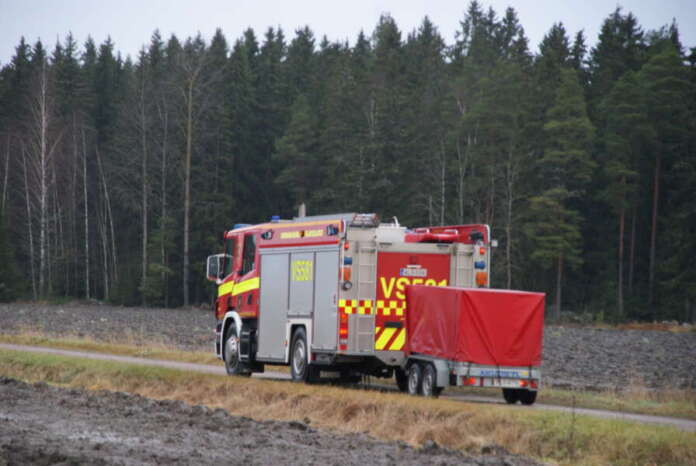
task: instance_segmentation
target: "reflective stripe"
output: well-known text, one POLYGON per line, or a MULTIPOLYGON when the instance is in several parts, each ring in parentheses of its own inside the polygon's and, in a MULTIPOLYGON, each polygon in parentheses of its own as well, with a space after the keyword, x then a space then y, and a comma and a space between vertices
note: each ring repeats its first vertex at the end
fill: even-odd
POLYGON ((395 328, 385 328, 378 339, 375 344, 375 350, 383 350, 386 345, 389 341, 397 329, 395 328))
POLYGON ((231 293, 233 296, 253 290, 258 289, 260 285, 260 281, 258 277, 252 278, 239 283, 230 282, 224 283, 218 287, 218 297, 231 293))
POLYGON ((232 292, 234 288, 235 284, 233 281, 228 282, 224 283, 218 287, 218 297, 219 297, 232 292))
POLYGON ((256 278, 252 278, 239 283, 235 285, 231 295, 235 296, 239 294, 259 288, 260 284, 260 280, 257 276, 256 278))

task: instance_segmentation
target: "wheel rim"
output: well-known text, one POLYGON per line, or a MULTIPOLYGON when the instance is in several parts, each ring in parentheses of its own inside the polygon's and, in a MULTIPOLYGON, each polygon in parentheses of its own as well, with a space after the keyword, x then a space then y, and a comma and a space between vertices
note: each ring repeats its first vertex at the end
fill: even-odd
POLYGON ((427 396, 431 396, 432 394, 432 388, 433 384, 432 375, 430 371, 426 371, 426 373, 422 383, 422 390, 424 395, 427 396))
POLYGON ((235 335, 227 339, 226 346, 226 361, 230 367, 236 367, 239 358, 238 349, 238 341, 235 335))
POLYGON ((409 393, 413 393, 411 394, 417 393, 418 389, 418 386, 417 373, 415 369, 411 369, 409 372, 408 385, 409 393))
POLYGON ((298 339, 295 345, 295 348, 293 354, 293 369, 295 374, 299 375, 303 374, 305 368, 306 360, 306 353, 305 349, 304 340, 298 339))

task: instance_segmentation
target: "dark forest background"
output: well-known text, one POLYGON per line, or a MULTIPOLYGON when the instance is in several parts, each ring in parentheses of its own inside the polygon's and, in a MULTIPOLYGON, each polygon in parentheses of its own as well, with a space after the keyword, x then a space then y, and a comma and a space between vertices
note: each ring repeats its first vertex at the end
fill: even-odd
POLYGON ((361 34, 350 44, 317 37, 306 27, 287 40, 282 30, 270 28, 261 35, 250 29, 230 43, 219 29, 208 44, 202 37, 164 38, 156 31, 137 57, 124 59, 113 42, 77 44, 70 34, 55 44, 19 42, 14 57, 0 69, 0 299, 78 297, 131 305, 175 306, 208 302, 215 290, 204 278, 204 257, 221 249, 221 233, 237 222, 262 222, 276 214, 291 218, 300 203, 306 203, 310 214, 354 211, 373 212, 411 226, 483 222, 490 224, 500 244, 493 257, 493 286, 544 291, 572 317, 597 320, 656 319, 694 320, 696 311, 696 49, 684 50, 676 23, 645 32, 635 16, 618 8, 605 19, 595 46, 589 49, 582 31, 571 36, 561 23, 554 24, 534 52, 514 11, 496 12, 472 1, 463 16, 455 42, 448 45, 427 17, 416 31, 403 32, 389 15, 382 16, 371 34, 361 34))

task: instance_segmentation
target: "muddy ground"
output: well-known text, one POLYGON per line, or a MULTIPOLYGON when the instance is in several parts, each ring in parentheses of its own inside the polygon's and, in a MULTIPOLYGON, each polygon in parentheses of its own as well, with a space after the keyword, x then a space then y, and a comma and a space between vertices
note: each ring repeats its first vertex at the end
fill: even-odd
MULTIPOLYGON (((664 388, 696 388, 696 332, 675 333, 662 331, 618 330, 553 326, 545 328, 542 371, 546 384, 579 389, 637 387, 664 388)), ((35 330, 54 335, 77 335, 112 341, 116 339, 131 343, 144 342, 163 342, 185 349, 212 351, 215 320, 211 310, 198 308, 178 309, 129 308, 89 303, 74 303, 66 305, 45 305, 29 303, 0 304, 0 333, 11 333, 26 330, 35 330)))
POLYGON ((232 416, 222 409, 213 410, 176 401, 159 401, 119 392, 92 392, 52 387, 42 383, 31 385, 0 376, 0 465, 57 464, 124 464, 242 464, 281 465, 288 464, 349 465, 380 464, 419 465, 423 464, 454 465, 534 465, 538 463, 526 458, 509 454, 497 447, 483 447, 488 454, 470 456, 440 448, 434 442, 416 450, 399 442, 381 442, 361 434, 337 434, 316 430, 307 424, 296 422, 257 421, 244 417, 232 416))

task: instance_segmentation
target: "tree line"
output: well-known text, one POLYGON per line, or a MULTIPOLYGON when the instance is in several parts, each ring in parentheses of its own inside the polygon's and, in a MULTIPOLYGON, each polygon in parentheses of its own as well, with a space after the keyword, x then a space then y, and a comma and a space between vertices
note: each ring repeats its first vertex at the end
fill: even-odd
POLYGON ((204 257, 221 249, 221 233, 237 222, 262 222, 277 214, 289 218, 303 202, 311 213, 372 211, 410 226, 488 222, 500 244, 493 254, 494 287, 547 291, 556 316, 562 310, 603 320, 696 318, 696 212, 692 198, 696 191, 696 48, 684 50, 676 23, 645 32, 634 15, 617 8, 604 21, 594 47, 588 48, 583 31, 570 35, 561 22, 553 25, 534 52, 512 7, 501 15, 473 0, 463 15, 454 43, 447 43, 427 16, 416 30, 404 34, 391 16, 383 15, 370 35, 361 32, 352 44, 317 37, 305 26, 289 41, 280 28, 269 28, 261 38, 250 28, 230 44, 219 29, 208 43, 199 35, 182 40, 155 32, 136 58, 123 58, 110 39, 98 45, 90 38, 80 46, 70 33, 50 50, 39 40, 32 45, 21 39, 10 62, 0 68, 0 299, 78 297, 132 305, 178 306, 209 301, 214 291, 204 279, 204 257))

